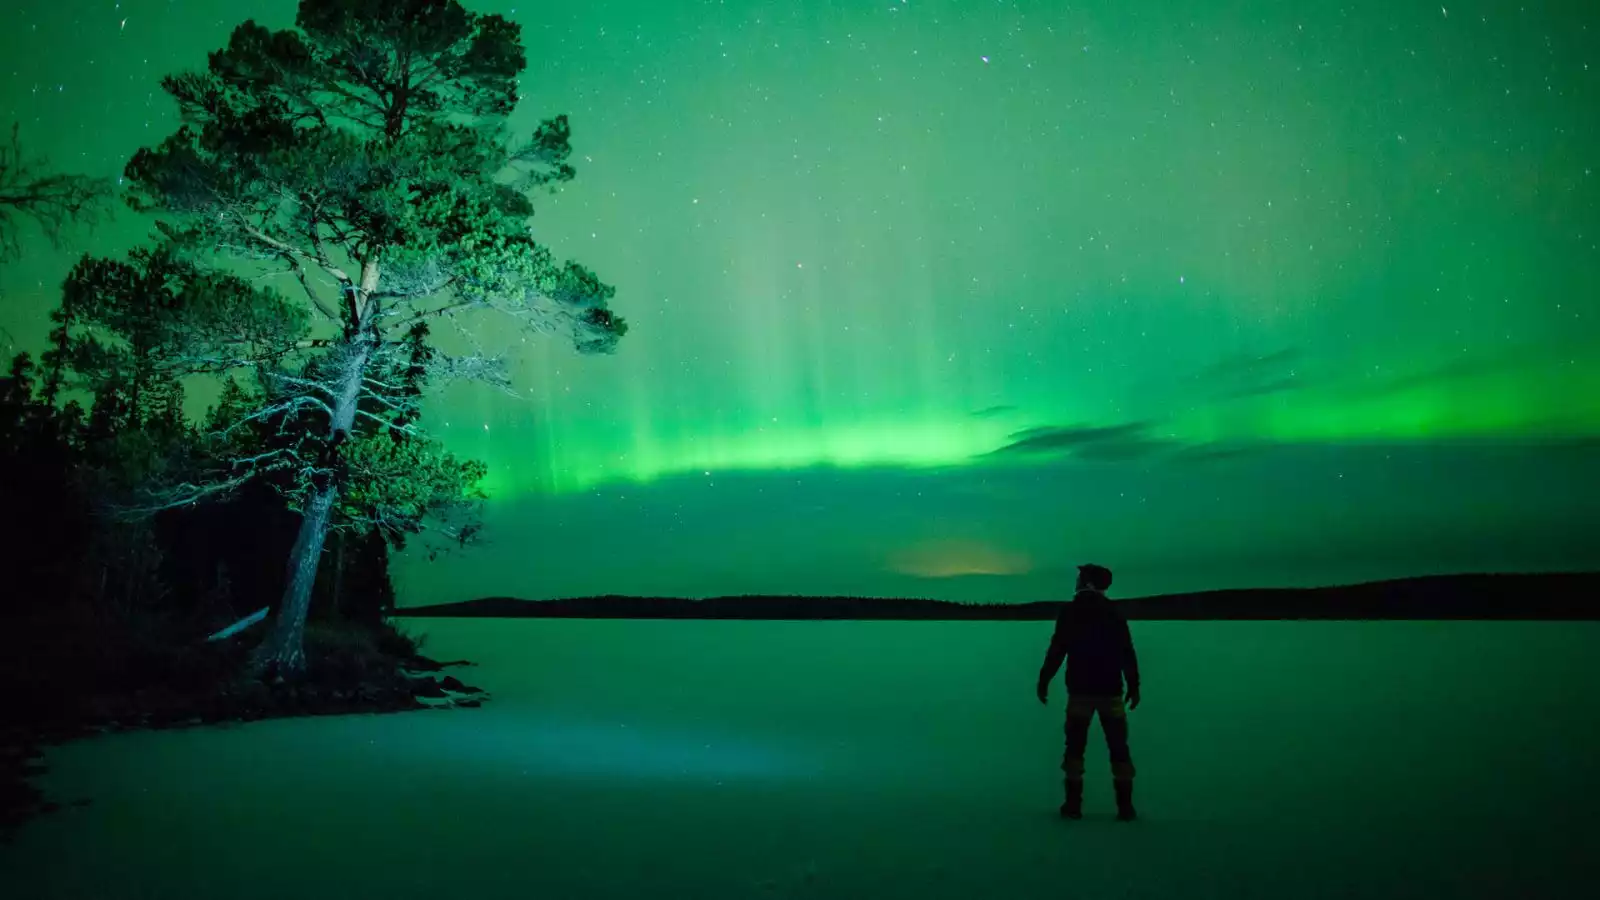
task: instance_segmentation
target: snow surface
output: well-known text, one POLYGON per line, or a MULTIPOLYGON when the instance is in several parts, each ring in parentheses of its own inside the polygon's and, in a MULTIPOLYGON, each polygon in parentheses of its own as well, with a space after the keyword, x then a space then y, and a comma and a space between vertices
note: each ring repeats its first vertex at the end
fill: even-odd
POLYGON ((56 748, 44 784, 58 800, 93 799, 34 822, 0 852, 0 895, 9 898, 605 898, 1518 897, 1589 896, 1600 870, 1600 832, 1588 809, 1600 796, 1600 623, 1133 623, 1145 674, 1145 705, 1130 715, 1141 822, 1116 823, 1100 729, 1092 731, 1085 820, 1058 820, 1063 691, 1058 683, 1047 710, 1032 695, 1048 623, 756 623, 427 620, 430 654, 482 662, 456 674, 494 693, 482 709, 255 723, 247 726, 121 735, 56 748))

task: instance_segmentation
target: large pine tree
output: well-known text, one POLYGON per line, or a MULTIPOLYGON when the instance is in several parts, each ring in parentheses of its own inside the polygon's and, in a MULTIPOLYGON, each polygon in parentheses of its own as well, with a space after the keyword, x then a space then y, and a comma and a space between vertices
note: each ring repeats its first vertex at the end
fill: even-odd
MULTIPOLYGON (((141 149, 126 167, 132 205, 158 215, 162 246, 126 262, 86 261, 69 287, 77 323, 114 321, 120 308, 147 314, 160 303, 159 349, 181 372, 249 370, 262 386, 251 408, 233 394, 236 423, 295 417, 316 422, 315 440, 277 449, 269 459, 236 458, 232 474, 213 485, 191 485, 195 497, 268 465, 298 473, 302 519, 275 625, 256 656, 261 667, 287 676, 305 667, 302 632, 327 531, 339 509, 424 503, 437 487, 415 487, 421 454, 416 444, 360 445, 363 432, 417 437, 418 360, 433 374, 495 377, 495 367, 418 346, 428 332, 417 325, 479 309, 502 314, 528 330, 566 335, 579 352, 610 352, 626 327, 606 306, 614 291, 578 263, 560 263, 530 234, 531 192, 572 179, 567 118, 550 118, 519 140, 507 130, 525 60, 517 26, 499 16, 473 14, 453 0, 301 0, 294 28, 272 31, 249 20, 235 29, 227 48, 211 53, 206 70, 167 77, 162 86, 178 103, 185 123, 159 146, 141 149), (280 295, 215 269, 226 256, 292 273, 300 290, 280 295)), ((444 465, 421 474, 461 491, 461 468, 444 465)))

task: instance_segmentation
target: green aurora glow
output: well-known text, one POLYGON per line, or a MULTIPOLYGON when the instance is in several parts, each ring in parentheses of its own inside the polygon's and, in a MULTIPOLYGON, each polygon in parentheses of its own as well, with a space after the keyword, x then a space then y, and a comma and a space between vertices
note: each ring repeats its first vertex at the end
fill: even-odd
MULTIPOLYGON (((520 21, 531 60, 520 117, 572 115, 578 180, 542 203, 537 233, 617 286, 616 308, 632 325, 616 357, 580 358, 549 341, 513 346, 519 397, 455 387, 434 403, 429 422, 455 449, 488 462, 492 545, 454 561, 402 565, 404 591, 413 603, 492 593, 820 591, 1021 599, 1059 589, 1055 574, 1089 552, 1130 573, 1129 590, 1328 580, 1467 567, 1573 567, 1600 564, 1591 534, 1600 521, 1600 273, 1598 12, 1589 3, 1160 3, 925 0, 856 2, 500 1, 470 4, 520 21), (1184 514, 1222 495, 1244 498, 1250 516, 1225 523, 1184 514), (1092 487, 1109 485, 1087 525, 1059 526, 1092 487), (1012 498, 915 507, 911 497, 1012 498), (829 511, 802 533, 796 503, 829 511), (961 575, 1017 577, 1006 584, 959 585, 961 575)), ((158 76, 199 63, 243 17, 287 25, 293 3, 140 0, 17 4, 0 14, 0 101, 21 122, 24 142, 65 168, 113 176, 133 150, 174 127, 158 76)), ((76 252, 39 248, 0 273, 4 326, 22 348, 38 348, 59 283, 76 252)), ((95 253, 136 242, 146 226, 127 216, 84 240, 95 253)))

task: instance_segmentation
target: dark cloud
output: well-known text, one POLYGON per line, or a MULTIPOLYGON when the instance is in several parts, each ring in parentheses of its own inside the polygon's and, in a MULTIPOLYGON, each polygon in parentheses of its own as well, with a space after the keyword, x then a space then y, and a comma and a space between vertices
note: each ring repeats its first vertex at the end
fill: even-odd
POLYGON ((1242 376, 1254 376, 1263 373, 1276 373, 1294 365, 1301 359, 1301 352, 1294 348, 1287 348, 1266 355, 1242 354, 1226 357, 1202 369, 1196 377, 1202 380, 1238 378, 1242 376))
POLYGON ((1486 379, 1550 379, 1564 362, 1596 358, 1600 353, 1600 342, 1584 333, 1555 340, 1549 343, 1527 344, 1496 350, 1478 348, 1445 361, 1406 371, 1403 364, 1388 367, 1392 374, 1374 374, 1355 380, 1344 380, 1330 386, 1335 394, 1343 398, 1386 397, 1420 389, 1447 387, 1465 394, 1486 379))
POLYGON ((1361 384, 1353 388, 1352 392, 1358 394, 1387 394, 1490 375, 1527 366, 1531 360, 1525 355, 1511 356, 1474 356, 1451 361, 1426 369, 1361 384))
POLYGON ((1304 386, 1304 379, 1295 374, 1281 378, 1239 385, 1223 391, 1222 395, 1229 398, 1241 398, 1297 390, 1304 386))
POLYGON ((1011 405, 1001 404, 988 407, 971 412, 970 415, 975 418, 992 418, 1016 411, 1018 407, 1011 405))
POLYGON ((1565 354, 1591 356, 1600 351, 1595 345, 1570 344, 1564 345, 1519 348, 1510 352, 1493 354, 1487 353, 1466 356, 1427 368, 1386 378, 1381 378, 1353 387, 1350 392, 1359 395, 1373 394, 1381 395, 1524 370, 1535 369, 1549 364, 1552 359, 1559 359, 1565 354))
POLYGON ((1072 452, 1076 458, 1089 461, 1116 462, 1147 458, 1164 452, 1176 445, 1171 442, 1155 439, 1135 437, 1111 440, 1096 441, 1080 445, 1072 452))
POLYGON ((1288 348, 1264 355, 1242 354, 1226 357, 1203 368, 1193 378, 1205 389, 1222 399, 1234 399, 1297 390, 1307 386, 1303 374, 1298 370, 1303 357, 1299 349, 1288 348))
POLYGON ((1253 455, 1268 449, 1269 444, 1237 441, 1190 443, 1156 434, 1151 423, 1132 422, 1103 426, 1039 426, 1011 433, 1009 443, 985 455, 1008 457, 1058 457, 1101 462, 1120 462, 1158 457, 1180 463, 1201 463, 1253 455))
POLYGON ((1012 442, 1023 443, 1039 438, 1044 438, 1054 435, 1064 435, 1077 432, 1093 432, 1099 430, 1090 427, 1074 428, 1059 426, 1039 426, 1012 432, 1008 437, 1012 442))
POLYGON ((989 455, 1019 456, 1024 455, 1070 455, 1085 459, 1122 460, 1148 456, 1168 446, 1168 442, 1149 436, 1147 424, 1137 422, 1106 426, 1041 426, 1018 431, 1010 435, 1010 442, 993 451, 989 455))

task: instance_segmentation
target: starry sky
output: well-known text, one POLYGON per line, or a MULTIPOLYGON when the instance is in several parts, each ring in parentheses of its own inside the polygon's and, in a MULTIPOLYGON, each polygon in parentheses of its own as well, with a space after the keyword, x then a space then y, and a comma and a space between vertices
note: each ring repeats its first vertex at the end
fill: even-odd
MULTIPOLYGON (((488 543, 468 553, 398 560, 402 604, 486 595, 845 593, 1019 602, 1061 596, 1080 561, 1111 565, 1122 595, 1235 586, 1319 584, 1437 572, 1600 568, 1600 123, 1600 12, 1590 2, 1152 2, 1028 0, 498 0, 468 4, 520 22, 530 61, 516 124, 570 114, 578 179, 539 204, 536 234, 612 283, 631 330, 615 356, 580 358, 558 343, 512 343, 516 395, 465 385, 435 398, 427 422, 452 448, 489 464, 488 543)), ((0 108, 30 150, 62 169, 115 178, 130 154, 176 127, 159 76, 199 65, 242 19, 290 25, 290 0, 19 0, 0 9, 0 108)), ((0 271, 0 339, 11 349, 39 349, 62 277, 78 252, 120 253, 150 228, 128 212, 57 250, 40 240, 0 271)))

